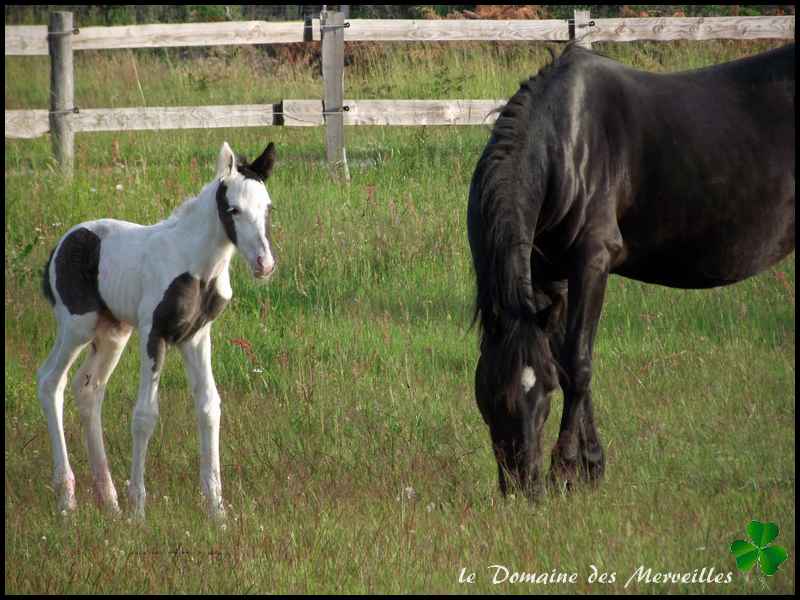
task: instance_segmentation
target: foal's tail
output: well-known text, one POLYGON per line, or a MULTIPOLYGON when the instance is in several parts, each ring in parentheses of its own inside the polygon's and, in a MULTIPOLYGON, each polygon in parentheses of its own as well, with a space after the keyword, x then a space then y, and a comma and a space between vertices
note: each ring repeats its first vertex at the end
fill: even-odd
POLYGON ((479 321, 481 326, 481 354, 486 368, 484 372, 491 378, 490 384, 497 398, 504 393, 509 412, 515 412, 521 397, 521 380, 523 369, 529 365, 534 367, 534 373, 541 374, 543 369, 537 368, 550 353, 549 345, 536 320, 537 307, 532 284, 531 263, 534 236, 540 205, 530 198, 530 190, 518 184, 517 178, 506 178, 497 164, 492 164, 491 156, 484 154, 477 168, 471 185, 468 215, 468 230, 476 277, 477 289, 473 325, 479 321))
POLYGON ((56 300, 51 286, 49 273, 50 271, 50 266, 55 252, 55 248, 53 249, 44 268, 42 280, 42 290, 43 294, 50 304, 54 306, 56 300))

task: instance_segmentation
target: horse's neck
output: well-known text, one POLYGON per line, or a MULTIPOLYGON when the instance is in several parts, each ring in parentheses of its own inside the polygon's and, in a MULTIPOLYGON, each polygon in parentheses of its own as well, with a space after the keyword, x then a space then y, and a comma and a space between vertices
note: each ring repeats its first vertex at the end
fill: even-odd
POLYGON ((183 255, 188 262, 188 272, 206 281, 213 279, 224 274, 227 278, 227 269, 236 248, 228 238, 219 219, 213 186, 207 186, 198 197, 172 218, 172 230, 176 240, 184 249, 183 255))

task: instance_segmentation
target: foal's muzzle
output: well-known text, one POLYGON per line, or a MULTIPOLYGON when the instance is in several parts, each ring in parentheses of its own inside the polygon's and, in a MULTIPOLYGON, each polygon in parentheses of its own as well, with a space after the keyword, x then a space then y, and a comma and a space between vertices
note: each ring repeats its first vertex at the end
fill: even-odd
POLYGON ((261 279, 267 279, 272 275, 275 269, 276 263, 271 257, 268 262, 262 257, 260 256, 256 258, 256 265, 252 268, 254 277, 261 279))

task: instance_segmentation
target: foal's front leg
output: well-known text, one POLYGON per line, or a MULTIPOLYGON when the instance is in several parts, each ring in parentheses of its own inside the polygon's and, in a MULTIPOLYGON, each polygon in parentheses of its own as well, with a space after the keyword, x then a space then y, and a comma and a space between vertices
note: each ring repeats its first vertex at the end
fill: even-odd
POLYGON ((151 326, 147 324, 140 327, 140 379, 138 396, 132 419, 133 453, 130 481, 128 487, 128 497, 134 515, 144 519, 146 494, 144 482, 145 463, 148 444, 156 424, 159 412, 158 399, 158 387, 165 349, 165 343, 161 339, 150 341, 151 326), (154 356, 149 355, 154 352, 154 356))
POLYGON ((214 380, 211 364, 211 350, 210 323, 202 328, 191 338, 180 345, 193 395, 197 415, 201 458, 200 463, 200 472, 201 488, 206 500, 209 513, 213 518, 222 519, 226 516, 223 503, 219 451, 219 435, 221 408, 221 402, 214 380))

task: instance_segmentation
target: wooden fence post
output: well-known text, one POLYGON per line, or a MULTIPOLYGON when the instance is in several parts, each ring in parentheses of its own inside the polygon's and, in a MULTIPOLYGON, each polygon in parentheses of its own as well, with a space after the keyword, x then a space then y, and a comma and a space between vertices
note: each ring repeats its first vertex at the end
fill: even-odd
POLYGON ((590 11, 588 10, 574 10, 574 39, 576 40, 576 44, 587 49, 591 49, 592 43, 587 39, 583 41, 582 37, 588 35, 591 24, 590 11))
POLYGON ((74 132, 72 124, 72 116, 74 108, 74 75, 72 38, 73 34, 73 12, 55 12, 50 15, 48 31, 50 62, 50 108, 49 121, 54 154, 65 175, 72 177, 74 160, 74 132))
POLYGON ((324 88, 323 110, 326 127, 326 155, 329 165, 336 169, 340 169, 345 179, 349 180, 344 143, 344 108, 343 104, 344 54, 344 18, 342 13, 333 11, 323 11, 320 21, 322 40, 322 64, 324 88))

